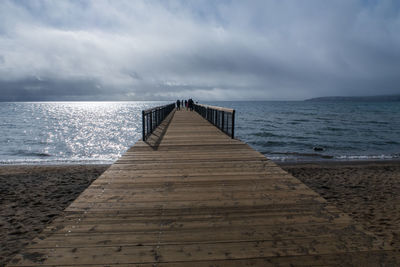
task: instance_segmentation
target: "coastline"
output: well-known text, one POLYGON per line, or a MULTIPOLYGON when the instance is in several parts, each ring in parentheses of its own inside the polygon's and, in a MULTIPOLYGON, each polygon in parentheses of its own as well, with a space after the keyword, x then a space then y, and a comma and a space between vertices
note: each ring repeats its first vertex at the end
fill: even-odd
MULTIPOLYGON (((83 191, 111 165, 94 165, 90 164, 72 165, 67 165, 0 165, 0 267, 7 262, 32 239, 38 234, 55 218, 61 215, 64 209, 83 191)), ((275 162, 280 166, 297 178, 341 210, 349 215, 366 229, 385 239, 396 248, 400 250, 400 161, 394 160, 380 160, 376 161, 318 161, 296 162, 275 162)))

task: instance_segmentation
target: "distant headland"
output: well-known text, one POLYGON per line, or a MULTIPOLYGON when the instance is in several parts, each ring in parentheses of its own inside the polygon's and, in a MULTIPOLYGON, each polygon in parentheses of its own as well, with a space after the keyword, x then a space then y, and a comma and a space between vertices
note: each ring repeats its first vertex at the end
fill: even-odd
POLYGON ((316 101, 314 102, 321 101, 355 101, 362 102, 366 101, 370 102, 387 101, 400 101, 400 94, 396 94, 398 95, 388 95, 368 96, 338 96, 320 97, 308 99, 304 100, 307 101, 316 101))

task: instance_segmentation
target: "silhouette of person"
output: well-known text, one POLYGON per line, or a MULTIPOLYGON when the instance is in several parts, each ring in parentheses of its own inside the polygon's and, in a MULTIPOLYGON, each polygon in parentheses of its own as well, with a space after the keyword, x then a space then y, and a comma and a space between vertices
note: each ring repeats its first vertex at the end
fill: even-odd
POLYGON ((193 107, 194 109, 193 105, 194 103, 192 99, 190 98, 188 101, 188 106, 191 112, 192 110, 193 112, 193 107))
POLYGON ((177 100, 176 103, 177 110, 180 110, 180 104, 181 106, 180 100, 177 100))

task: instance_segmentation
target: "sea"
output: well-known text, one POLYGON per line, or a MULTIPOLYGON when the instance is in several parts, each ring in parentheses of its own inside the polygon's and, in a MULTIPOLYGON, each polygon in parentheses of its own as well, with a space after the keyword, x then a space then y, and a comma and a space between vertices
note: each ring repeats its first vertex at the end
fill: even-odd
MULTIPOLYGON (((243 141, 272 160, 278 162, 380 160, 393 160, 400 159, 400 102, 360 102, 320 101, 210 101, 201 103, 236 109, 236 121, 235 134, 237 138, 243 141)), ((117 160, 125 151, 141 138, 141 110, 173 102, 171 101, 137 101, 135 102, 0 102, 0 165, 27 164, 110 164, 117 160)))

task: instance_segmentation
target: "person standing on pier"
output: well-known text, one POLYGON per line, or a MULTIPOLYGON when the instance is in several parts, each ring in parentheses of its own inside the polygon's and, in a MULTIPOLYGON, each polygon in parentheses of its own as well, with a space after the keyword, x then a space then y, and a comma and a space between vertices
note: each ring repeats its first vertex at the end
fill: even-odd
POLYGON ((190 98, 188 101, 188 106, 191 112, 192 110, 193 112, 194 104, 194 103, 192 99, 190 98))
POLYGON ((177 110, 180 110, 180 106, 181 104, 180 100, 177 100, 176 103, 177 110))

